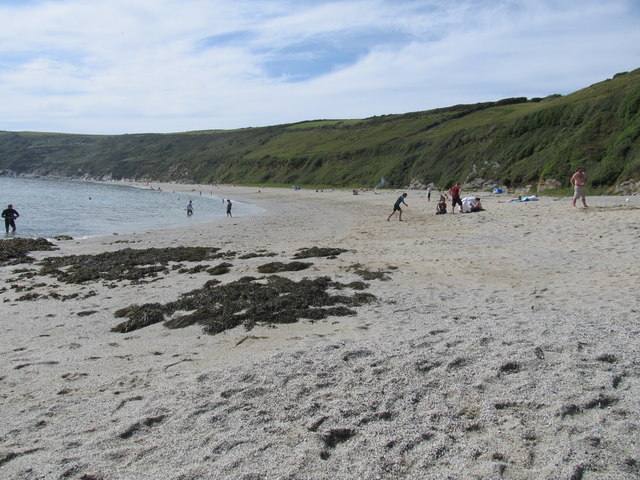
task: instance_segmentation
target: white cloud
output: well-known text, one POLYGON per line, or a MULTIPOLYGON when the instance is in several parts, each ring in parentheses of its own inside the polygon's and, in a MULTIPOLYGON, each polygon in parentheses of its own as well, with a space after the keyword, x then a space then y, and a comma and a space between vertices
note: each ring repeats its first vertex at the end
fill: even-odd
POLYGON ((56 0, 0 6, 0 91, 4 92, 0 110, 0 130, 38 130, 89 133, 165 132, 266 125, 320 118, 358 118, 377 114, 398 113, 518 96, 538 96, 570 92, 623 71, 640 67, 640 11, 632 0, 558 0, 371 1, 343 0, 309 2, 250 0, 158 0, 152 3, 145 0, 56 0))

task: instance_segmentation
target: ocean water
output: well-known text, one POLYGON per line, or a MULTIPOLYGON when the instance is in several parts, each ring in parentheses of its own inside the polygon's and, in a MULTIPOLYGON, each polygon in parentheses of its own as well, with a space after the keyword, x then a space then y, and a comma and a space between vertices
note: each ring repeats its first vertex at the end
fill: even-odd
MULTIPOLYGON (((215 189, 184 193, 175 193, 122 185, 87 182, 4 177, 0 175, 0 206, 3 211, 11 203, 21 216, 16 220, 17 230, 8 237, 52 238, 57 235, 67 235, 77 238, 190 226, 195 224, 223 219, 226 215, 226 204, 221 197, 215 196, 215 189), (190 199, 193 203, 195 214, 188 216, 185 209, 190 199)), ((240 202, 232 199, 234 217, 261 213, 262 209, 254 205, 240 202)), ((4 238, 4 221, 2 221, 0 235, 4 238)))

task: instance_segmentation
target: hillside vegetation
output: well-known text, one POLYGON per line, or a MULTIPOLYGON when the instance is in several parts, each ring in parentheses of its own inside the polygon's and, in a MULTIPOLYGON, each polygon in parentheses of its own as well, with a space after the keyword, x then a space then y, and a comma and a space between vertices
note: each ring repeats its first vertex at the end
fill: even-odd
POLYGON ((121 179, 204 183, 285 184, 346 187, 372 187, 383 184, 392 187, 431 183, 444 188, 457 181, 470 185, 489 187, 495 185, 542 187, 568 185, 567 180, 578 165, 585 165, 592 185, 606 190, 628 180, 640 181, 640 68, 596 84, 566 96, 553 95, 543 99, 517 98, 403 114, 378 116, 360 120, 321 120, 256 128, 164 134, 142 134, 109 136, 22 132, 0 132, 0 170, 14 174, 105 179, 121 179))

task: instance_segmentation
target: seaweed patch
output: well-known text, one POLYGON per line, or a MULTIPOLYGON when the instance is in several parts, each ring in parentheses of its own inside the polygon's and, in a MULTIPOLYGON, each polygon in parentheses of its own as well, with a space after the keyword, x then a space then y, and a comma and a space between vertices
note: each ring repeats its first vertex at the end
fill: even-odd
MULTIPOLYGON (((126 319, 112 329, 116 332, 129 332, 162 322, 168 328, 180 328, 196 324, 202 326, 205 333, 216 334, 242 325, 248 330, 259 324, 295 323, 300 319, 319 320, 331 316, 356 315, 354 308, 375 301, 376 297, 363 291, 370 286, 361 280, 342 284, 327 276, 297 281, 278 276, 277 273, 309 269, 314 263, 295 261, 289 263, 270 262, 256 268, 259 272, 268 276, 258 277, 246 276, 226 284, 214 279, 207 281, 202 287, 183 294, 172 302, 131 305, 114 312, 115 317, 126 319)), ((236 252, 223 252, 217 247, 167 247, 169 248, 125 249, 92 255, 75 255, 46 258, 39 262, 37 274, 54 277, 58 282, 78 285, 100 281, 108 288, 118 288, 122 279, 136 283, 147 283, 173 271, 182 274, 208 273, 213 276, 228 273, 233 265, 225 261, 212 266, 209 262, 214 259, 226 259, 237 256, 236 252), (189 267, 189 262, 199 262, 189 267)), ((63 295, 52 290, 56 286, 32 282, 29 286, 17 284, 11 286, 16 292, 25 291, 20 301, 47 298, 67 300, 81 297, 79 292, 63 295), (35 288, 50 287, 48 292, 29 292, 35 288)), ((19 273, 30 279, 36 271, 23 269, 19 273)), ((96 311, 82 311, 79 316, 94 314, 96 311)), ((91 290, 84 298, 97 294, 91 290)), ((338 253, 324 250, 316 253, 338 253)))
POLYGON ((329 289, 344 289, 346 285, 332 281, 328 276, 297 281, 274 275, 263 279, 247 277, 222 285, 216 280, 208 281, 203 287, 184 294, 178 300, 161 305, 157 303, 142 305, 134 305, 114 312, 116 317, 125 317, 129 319, 114 327, 112 331, 126 333, 162 321, 167 328, 181 328, 197 324, 202 326, 205 333, 216 334, 243 325, 248 331, 258 324, 294 323, 302 318, 317 320, 333 315, 337 316, 356 315, 352 307, 360 306, 373 301, 375 297, 369 293, 357 292, 351 296, 330 294, 329 289))
POLYGON ((206 270, 208 274, 216 276, 218 275, 222 275, 230 272, 230 270, 233 265, 227 262, 223 262, 206 270))
MULTIPOLYGON (((376 280, 387 281, 391 278, 387 275, 390 273, 382 270, 374 271, 369 270, 365 268, 360 264, 354 264, 349 267, 349 270, 351 270, 365 280, 376 280)), ((393 269, 391 266, 387 268, 393 269)))
POLYGON ((13 265, 23 263, 30 263, 35 260, 26 254, 32 251, 50 251, 56 249, 54 244, 43 238, 29 239, 31 238, 15 238, 7 240, 0 240, 0 265, 13 265))
POLYGON ((349 250, 338 248, 326 248, 318 247, 314 246, 314 247, 300 249, 297 253, 293 255, 293 258, 298 259, 317 257, 321 257, 334 258, 341 254, 349 251, 349 250))
POLYGON ((258 272, 263 273, 276 273, 290 271, 299 271, 308 268, 314 264, 307 262, 299 262, 295 261, 290 263, 276 262, 272 262, 265 264, 258 267, 258 272))
POLYGON ((75 255, 60 257, 48 257, 40 262, 41 268, 39 273, 43 275, 53 275, 59 282, 78 284, 101 280, 105 281, 126 280, 138 281, 147 277, 154 277, 161 273, 168 273, 167 263, 172 262, 197 262, 225 257, 233 254, 228 252, 220 253, 217 247, 169 247, 165 248, 131 249, 127 248, 112 252, 106 252, 95 255, 75 255))
POLYGON ((179 266, 175 269, 181 274, 194 274, 199 273, 207 269, 209 265, 202 264, 198 264, 191 268, 188 268, 183 266, 179 266))
POLYGON ((247 253, 242 255, 237 258, 242 259, 247 259, 265 257, 272 257, 277 255, 276 253, 264 251, 260 251, 247 253))

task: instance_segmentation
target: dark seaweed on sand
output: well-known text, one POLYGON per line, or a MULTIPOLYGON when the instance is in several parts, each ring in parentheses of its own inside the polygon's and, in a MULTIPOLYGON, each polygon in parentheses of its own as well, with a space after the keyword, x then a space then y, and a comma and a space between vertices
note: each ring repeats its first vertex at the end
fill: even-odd
POLYGON ((317 257, 327 257, 334 258, 342 253, 350 251, 349 250, 338 248, 323 248, 314 246, 314 247, 300 249, 296 254, 294 254, 293 258, 299 259, 317 257))
POLYGON ((229 255, 228 253, 218 253, 220 249, 215 247, 169 247, 165 248, 131 249, 127 248, 112 252, 106 252, 95 255, 75 255, 60 257, 48 257, 40 262, 41 267, 40 274, 54 275, 60 282, 79 284, 91 281, 104 280, 139 280, 146 277, 155 276, 161 272, 168 272, 167 263, 172 262, 197 262, 219 258, 229 255))
POLYGON ((257 270, 261 273, 276 273, 290 271, 298 271, 303 270, 313 265, 312 263, 304 262, 299 262, 295 261, 290 263, 276 262, 272 262, 259 266, 257 270))
POLYGON ((360 276, 366 281, 375 280, 387 281, 391 278, 387 275, 391 272, 382 271, 384 270, 372 271, 364 267, 360 264, 354 264, 349 267, 349 270, 351 270, 356 274, 360 276))
POLYGON ((172 266, 172 270, 176 270, 181 274, 196 274, 206 270, 209 266, 205 264, 202 264, 196 265, 190 268, 185 267, 180 264, 179 264, 172 266))
POLYGON ((223 262, 219 264, 206 270, 210 275, 222 275, 228 273, 233 265, 227 262, 223 262))
POLYGON ((332 288, 341 290, 349 286, 332 281, 329 277, 319 277, 315 279, 304 279, 298 282, 275 275, 262 280, 251 277, 244 277, 239 280, 223 285, 214 280, 208 282, 201 288, 184 294, 176 301, 162 305, 157 303, 142 305, 133 305, 115 312, 116 317, 127 317, 128 320, 111 329, 116 332, 126 333, 156 323, 162 322, 168 317, 173 317, 164 323, 167 328, 181 328, 197 324, 202 325, 205 333, 214 334, 242 325, 248 330, 259 324, 293 323, 302 318, 318 320, 331 315, 338 316, 353 315, 357 312, 348 307, 360 306, 376 299, 372 294, 358 292, 351 296, 331 294, 328 290, 332 288), (176 312, 190 312, 186 313, 173 316, 176 312))
POLYGON ((276 253, 263 251, 258 251, 256 252, 252 252, 244 254, 238 257, 240 259, 247 259, 265 257, 272 257, 277 255, 276 253))
POLYGON ((55 249, 55 245, 43 238, 29 239, 31 238, 15 238, 7 240, 0 240, 0 265, 13 265, 23 263, 29 263, 35 260, 31 257, 26 254, 32 251, 49 251, 55 249))

